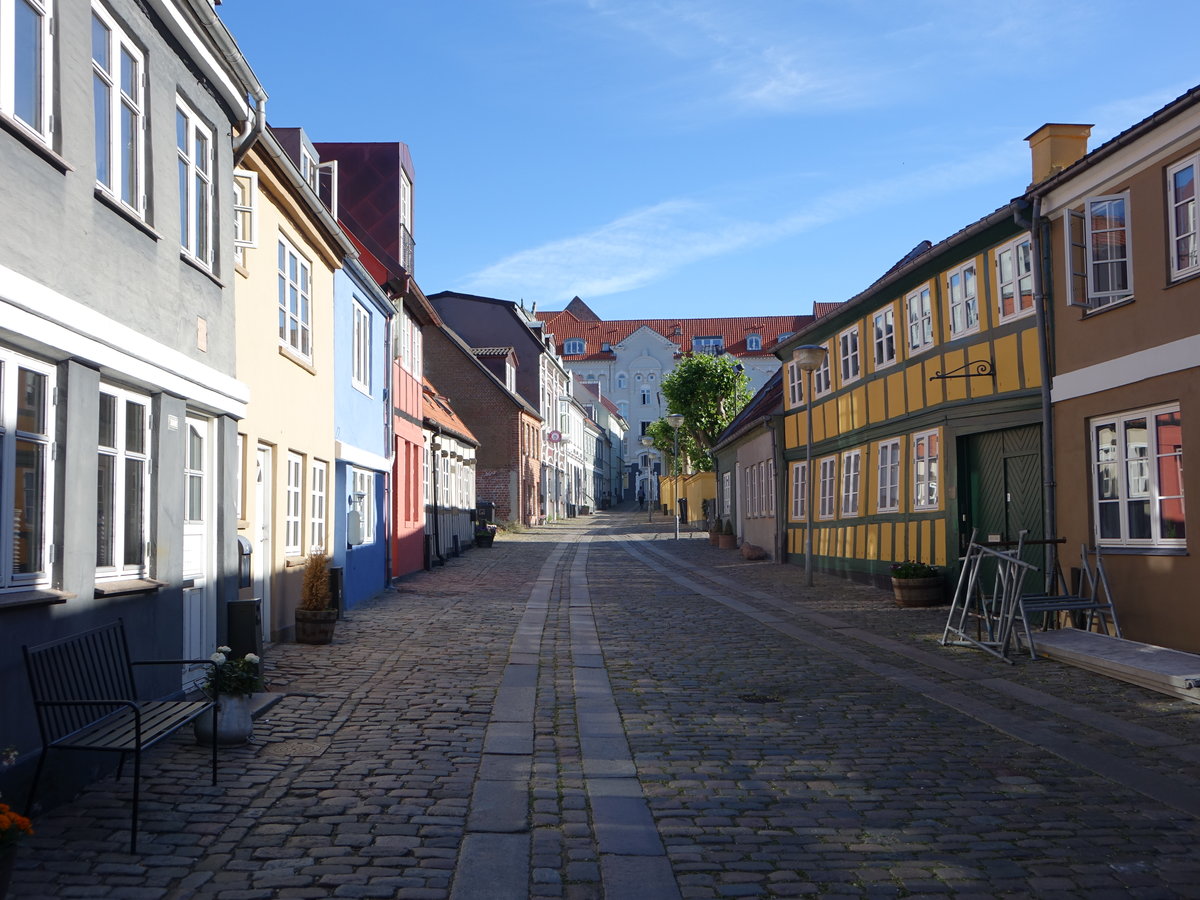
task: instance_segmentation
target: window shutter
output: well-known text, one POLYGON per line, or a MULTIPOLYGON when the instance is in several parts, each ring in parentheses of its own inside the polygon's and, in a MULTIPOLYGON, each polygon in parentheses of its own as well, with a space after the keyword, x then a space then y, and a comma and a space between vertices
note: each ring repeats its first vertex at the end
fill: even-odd
POLYGON ((1068 279, 1067 302, 1069 306, 1091 308, 1093 305, 1088 296, 1086 225, 1086 217, 1082 211, 1068 209, 1064 218, 1065 236, 1067 244, 1067 259, 1068 279))

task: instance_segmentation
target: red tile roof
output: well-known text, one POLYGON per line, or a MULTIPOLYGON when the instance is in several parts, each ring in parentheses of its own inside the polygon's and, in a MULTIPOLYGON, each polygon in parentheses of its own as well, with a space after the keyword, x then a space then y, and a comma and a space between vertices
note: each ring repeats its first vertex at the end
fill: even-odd
POLYGON ((562 355, 564 340, 581 337, 585 342, 585 354, 564 356, 567 360, 612 359, 613 353, 602 349, 603 345, 620 343, 642 327, 648 327, 679 346, 682 352, 690 352, 694 338, 721 336, 724 340, 724 349, 732 355, 770 357, 780 335, 797 332, 814 320, 810 315, 784 316, 756 316, 690 319, 683 318, 612 320, 580 320, 569 308, 560 312, 537 312, 537 318, 544 323, 544 331, 554 335, 558 351, 562 355), (746 337, 757 333, 762 339, 762 349, 754 351, 746 350, 746 337))
POLYGON ((576 375, 575 378, 582 386, 586 390, 597 397, 603 408, 607 410, 610 414, 618 417, 624 420, 625 418, 620 412, 618 407, 611 401, 607 397, 600 394, 599 385, 593 382, 586 382, 580 376, 576 375))
POLYGON ((424 417, 426 421, 443 430, 478 446, 479 442, 468 427, 455 413, 448 398, 438 393, 437 388, 425 377, 423 383, 424 405, 424 417))

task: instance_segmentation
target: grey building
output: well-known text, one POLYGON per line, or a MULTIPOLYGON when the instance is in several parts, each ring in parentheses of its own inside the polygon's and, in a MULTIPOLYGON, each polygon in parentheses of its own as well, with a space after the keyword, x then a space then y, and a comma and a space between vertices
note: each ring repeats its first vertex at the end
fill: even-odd
MULTIPOLYGON (((76 0, 72 2, 0 4, 0 31, 18 44, 15 53, 1 55, 0 127, 0 428, 0 722, 21 756, 15 777, 39 747, 20 648, 123 617, 137 658, 206 658, 226 636, 225 603, 236 596, 237 421, 249 397, 235 374, 234 309, 230 284, 235 246, 235 152, 254 138, 266 97, 208 0, 76 0)), ((198 674, 181 667, 167 668, 149 688, 159 694, 184 689, 198 674)), ((85 764, 53 778, 62 790, 91 771, 85 764)))

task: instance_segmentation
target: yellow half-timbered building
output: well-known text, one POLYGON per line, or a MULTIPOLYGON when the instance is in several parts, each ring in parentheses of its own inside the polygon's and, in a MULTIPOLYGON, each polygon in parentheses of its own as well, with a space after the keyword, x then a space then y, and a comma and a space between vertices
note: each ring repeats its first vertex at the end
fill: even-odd
POLYGON ((784 364, 784 502, 788 560, 803 562, 805 529, 812 526, 815 569, 861 580, 887 582, 891 563, 910 559, 952 567, 975 529, 982 540, 1015 540, 1022 529, 1032 542, 1042 538, 1042 369, 1029 234, 1018 203, 1014 201, 934 246, 925 241, 868 289, 836 307, 784 343, 777 352, 784 364), (827 351, 822 366, 811 373, 812 398, 805 397, 807 376, 792 358, 795 347, 820 344, 827 351), (811 475, 807 455, 809 408, 813 417, 811 475))

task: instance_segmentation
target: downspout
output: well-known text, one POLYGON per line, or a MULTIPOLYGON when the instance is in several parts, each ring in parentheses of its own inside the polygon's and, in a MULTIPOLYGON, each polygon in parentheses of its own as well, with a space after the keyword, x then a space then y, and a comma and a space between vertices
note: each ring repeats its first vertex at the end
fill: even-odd
POLYGON ((787 483, 786 463, 778 436, 776 416, 766 416, 763 421, 771 436, 775 478, 771 487, 775 500, 775 524, 774 547, 775 561, 780 564, 786 564, 785 553, 786 540, 785 487, 787 483))
POLYGON ((249 129, 234 149, 233 156, 233 167, 238 166, 265 129, 266 123, 265 109, 268 95, 261 88, 256 86, 252 91, 253 101, 253 114, 249 129))
POLYGON ((1041 195, 1033 194, 1030 220, 1023 220, 1019 208, 1014 208, 1014 220, 1018 225, 1029 228, 1030 233, 1034 300, 1041 371, 1042 447, 1044 538, 1052 543, 1046 543, 1045 576, 1047 591, 1052 591, 1052 581, 1056 563, 1057 545, 1052 542, 1057 535, 1055 446, 1054 441, 1051 387, 1053 364, 1050 333, 1051 319, 1046 307, 1046 285, 1050 279, 1050 243, 1046 238, 1049 224, 1041 219, 1041 195))
MULTIPOLYGON (((434 549, 439 565, 445 565, 445 558, 442 553, 440 539, 440 520, 441 512, 439 500, 439 481, 440 461, 442 449, 440 440, 438 441, 438 449, 434 452, 431 444, 431 466, 432 470, 434 511, 433 530, 434 549)), ((434 436, 440 439, 443 433, 439 430, 434 436)))

